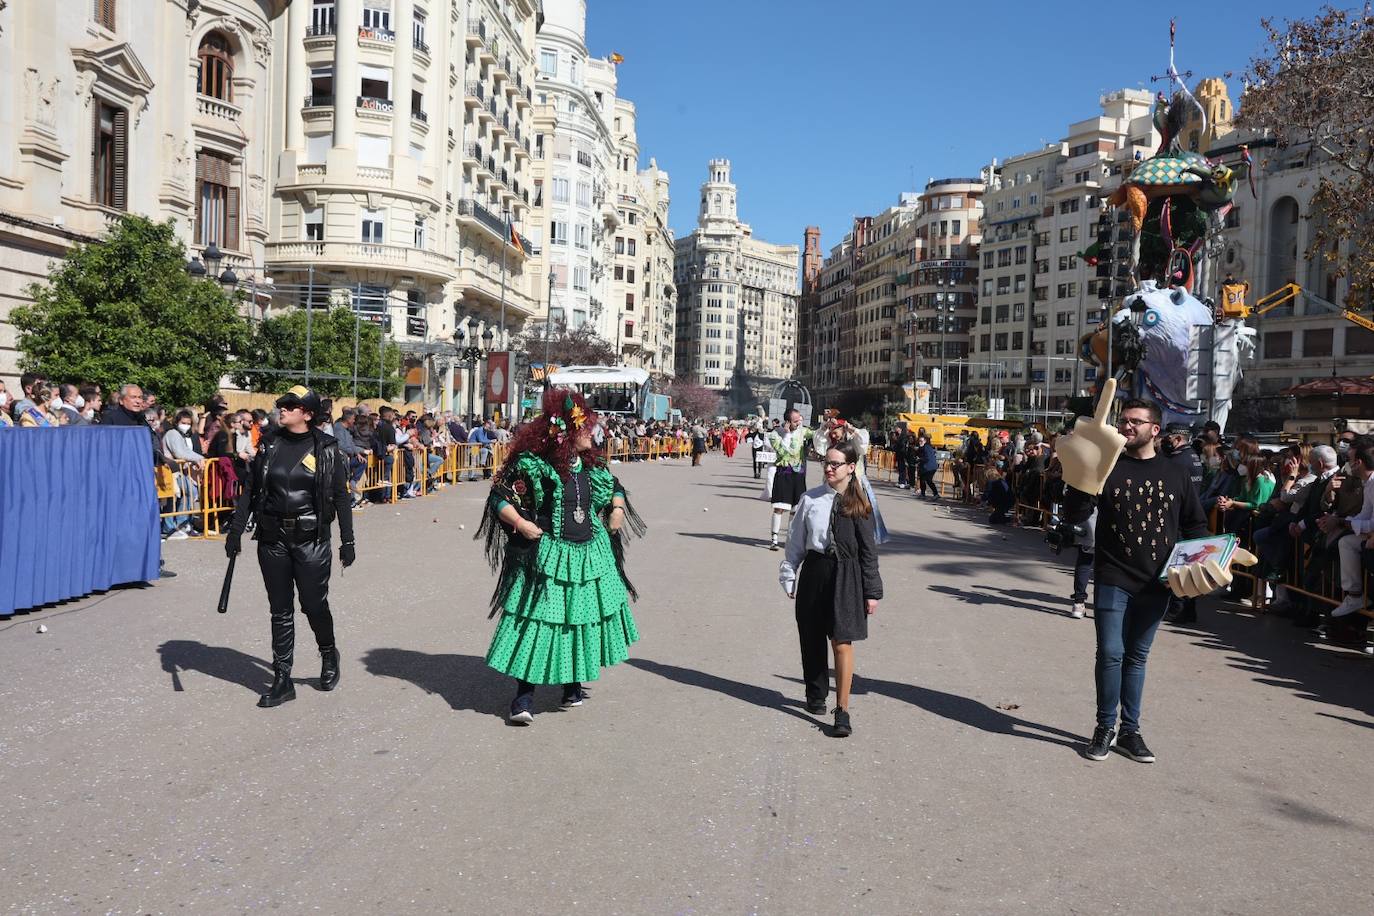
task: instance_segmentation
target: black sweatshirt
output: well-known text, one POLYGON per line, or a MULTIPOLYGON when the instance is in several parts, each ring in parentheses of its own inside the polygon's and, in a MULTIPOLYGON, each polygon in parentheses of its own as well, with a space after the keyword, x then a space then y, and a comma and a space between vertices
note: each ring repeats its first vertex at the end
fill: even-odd
POLYGON ((1165 586, 1158 578, 1177 541, 1209 535, 1206 515, 1186 466, 1158 454, 1146 460, 1123 454, 1108 478, 1101 495, 1095 498, 1068 487, 1065 499, 1065 518, 1076 524, 1090 517, 1095 501, 1098 512, 1095 533, 1095 582, 1100 585, 1118 586, 1133 594, 1165 586))

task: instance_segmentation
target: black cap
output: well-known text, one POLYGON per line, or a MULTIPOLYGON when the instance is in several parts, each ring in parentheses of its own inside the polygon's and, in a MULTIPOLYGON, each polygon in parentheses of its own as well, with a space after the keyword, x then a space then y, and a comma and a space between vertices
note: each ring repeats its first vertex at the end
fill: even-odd
POLYGON ((1191 435, 1192 429, 1187 423, 1179 422, 1171 422, 1166 427, 1164 431, 1164 435, 1191 435))
POLYGON ((1203 424, 1202 428, 1204 432, 1208 430, 1214 430, 1220 433, 1221 429, 1220 424, 1213 420, 1209 420, 1203 424))
POLYGON ((279 408, 284 407, 300 407, 311 412, 312 416, 319 416, 321 412, 321 400, 318 394, 312 390, 302 385, 295 385, 276 400, 275 406, 279 408))

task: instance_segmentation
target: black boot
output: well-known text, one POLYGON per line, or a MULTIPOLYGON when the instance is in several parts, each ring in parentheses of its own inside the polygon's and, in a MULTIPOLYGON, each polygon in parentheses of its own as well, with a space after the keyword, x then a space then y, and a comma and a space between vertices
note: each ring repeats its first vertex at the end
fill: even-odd
POLYGON ((336 687, 340 676, 340 656, 336 647, 331 647, 327 649, 321 649, 322 665, 320 680, 320 689, 324 691, 331 691, 336 687))
POLYGON ((261 708, 269 708, 277 706, 296 698, 294 684, 291 679, 289 669, 275 668, 273 683, 268 692, 260 697, 257 705, 261 708))

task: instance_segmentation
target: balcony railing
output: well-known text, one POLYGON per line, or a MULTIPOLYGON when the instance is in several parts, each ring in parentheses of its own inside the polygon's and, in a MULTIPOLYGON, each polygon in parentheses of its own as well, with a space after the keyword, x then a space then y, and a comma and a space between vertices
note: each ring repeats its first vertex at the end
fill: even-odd
POLYGON ((465 158, 472 159, 481 162, 485 153, 482 148, 478 143, 473 142, 469 142, 464 145, 464 152, 465 158))
POLYGON ((357 107, 362 110, 390 113, 394 112, 394 105, 392 99, 379 98, 360 95, 357 98, 357 107))
POLYGON ((306 33, 306 38, 318 37, 333 36, 336 30, 333 21, 326 24, 318 24, 308 27, 306 33))
POLYGON ((331 95, 314 94, 305 96, 303 107, 308 108, 313 108, 332 107, 334 103, 334 97, 331 95))
POLYGON ((323 261, 327 263, 355 264, 361 266, 423 271, 432 275, 450 278, 453 268, 451 261, 436 252, 404 246, 381 244, 337 242, 287 242, 268 244, 268 257, 270 261, 292 263, 323 261))
POLYGON ((418 37, 413 37, 413 45, 414 49, 419 51, 427 56, 430 54, 430 48, 428 44, 418 37))
POLYGON ((412 118, 426 124, 428 123, 428 118, 427 113, 421 110, 413 110, 411 114, 412 118))
MULTIPOLYGON (((473 219, 490 231, 499 238, 507 239, 506 234, 507 229, 505 219, 474 199, 463 199, 458 202, 457 211, 459 216, 473 219)), ((511 229, 511 231, 519 241, 520 245, 527 253, 531 251, 532 247, 529 241, 511 229)))
POLYGON ((466 93, 469 97, 473 97, 479 100, 485 100, 485 89, 483 84, 479 81, 468 81, 466 84, 466 93))
POLYGON ((360 26, 358 30, 358 36, 360 40, 368 40, 385 43, 394 43, 395 39, 395 34, 392 30, 376 27, 360 26))
POLYGON ((205 95, 197 95, 197 110, 200 114, 235 122, 239 120, 241 113, 241 109, 231 103, 205 95))

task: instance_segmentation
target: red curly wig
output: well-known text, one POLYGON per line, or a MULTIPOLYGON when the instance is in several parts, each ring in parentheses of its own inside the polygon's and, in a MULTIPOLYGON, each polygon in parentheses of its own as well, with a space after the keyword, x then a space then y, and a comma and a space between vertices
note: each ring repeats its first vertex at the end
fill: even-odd
POLYGON ((587 407, 585 397, 569 388, 549 388, 543 393, 541 414, 520 426, 513 436, 505 467, 513 467, 515 459, 522 453, 531 453, 547 461, 562 476, 567 475, 576 458, 580 456, 587 466, 604 466, 606 462, 604 447, 593 442, 585 449, 579 451, 576 446, 577 434, 582 428, 594 428, 602 422, 599 415, 587 407))

